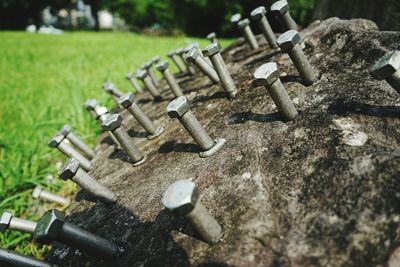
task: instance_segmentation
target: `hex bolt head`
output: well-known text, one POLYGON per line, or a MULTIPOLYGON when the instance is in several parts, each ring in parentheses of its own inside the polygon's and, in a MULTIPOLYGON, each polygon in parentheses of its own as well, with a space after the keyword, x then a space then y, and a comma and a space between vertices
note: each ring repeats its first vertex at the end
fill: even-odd
POLYGON ((93 99, 90 99, 86 101, 84 105, 85 108, 90 111, 96 109, 94 108, 98 105, 97 100, 93 99))
POLYGON ((73 178, 76 174, 79 168, 79 163, 76 159, 72 158, 70 158, 65 162, 58 172, 58 176, 64 180, 68 180, 73 178))
POLYGON ((214 68, 207 63, 204 58, 205 57, 200 56, 200 54, 197 48, 192 48, 189 52, 185 53, 184 56, 187 61, 192 63, 196 65, 204 74, 208 76, 213 83, 217 83, 220 81, 217 73, 214 68))
POLYGON ((318 81, 318 76, 310 64, 299 44, 301 38, 298 32, 293 30, 289 30, 281 35, 277 40, 277 43, 281 50, 288 53, 296 68, 302 77, 304 81, 307 85, 311 85, 317 81, 318 81))
POLYGON ((157 56, 154 56, 151 60, 153 64, 156 64, 161 60, 160 56, 156 55, 157 56))
POLYGON ((190 103, 188 99, 184 96, 183 96, 175 99, 174 101, 170 102, 168 106, 167 107, 167 113, 170 118, 178 118, 183 116, 186 112, 190 110, 190 103))
POLYGON ((280 38, 277 39, 277 43, 279 47, 280 47, 282 51, 287 52, 294 48, 296 45, 300 43, 301 39, 301 38, 298 32, 294 30, 290 30, 288 31, 287 31, 278 37, 280 38))
POLYGON ((250 16, 252 20, 259 20, 266 15, 267 12, 265 7, 263 6, 259 6, 261 7, 258 7, 251 12, 250 16))
POLYGON ((214 43, 211 44, 205 47, 202 51, 204 56, 206 57, 210 57, 216 54, 220 53, 220 48, 218 44, 214 43))
POLYGON ((241 19, 242 18, 241 14, 237 13, 238 14, 234 14, 230 19, 230 22, 234 24, 238 24, 238 23, 241 19))
POLYGON ((107 81, 107 83, 106 81, 103 85, 103 89, 107 92, 111 94, 114 92, 115 86, 113 83, 107 81))
POLYGON ((279 73, 276 62, 271 62, 261 66, 255 71, 253 84, 256 86, 265 86, 269 94, 273 100, 278 109, 281 116, 285 121, 289 121, 294 119, 298 114, 298 113, 292 101, 286 91, 284 87, 279 78, 279 73))
POLYGON ((215 244, 222 238, 223 232, 222 228, 203 205, 199 202, 199 193, 195 184, 189 180, 180 180, 170 185, 164 193, 162 199, 164 207, 176 215, 185 216, 201 236, 206 243, 215 244))
POLYGON ((55 148, 66 138, 63 136, 58 134, 56 135, 48 142, 48 146, 54 148, 55 148))
POLYGON ((0 232, 4 232, 8 229, 10 224, 13 217, 12 213, 8 212, 4 212, 0 218, 0 232))
POLYGON ((200 55, 197 49, 191 49, 191 50, 187 52, 184 56, 187 61, 190 62, 195 62, 195 61, 200 55))
POLYGON ((400 69, 400 51, 396 50, 395 51, 391 51, 387 53, 377 61, 376 62, 369 70, 369 72, 375 79, 380 80, 384 80, 390 77, 391 76, 400 69))
POLYGON ((208 34, 206 38, 212 42, 214 42, 216 40, 217 36, 218 35, 214 32, 212 32, 208 34))
POLYGON ((140 79, 140 80, 144 80, 148 75, 148 74, 145 70, 141 69, 136 72, 136 77, 140 79))
POLYGON ((67 137, 67 136, 70 132, 71 134, 72 128, 71 126, 67 124, 68 125, 64 125, 62 129, 60 130, 58 134, 63 136, 66 137, 67 137))
POLYGON ((283 22, 287 28, 287 29, 292 30, 297 30, 297 25, 296 23, 291 16, 289 12, 289 6, 287 0, 281 0, 276 2, 270 7, 271 13, 275 16, 280 17, 283 22))
POLYGON ((157 70, 159 70, 160 72, 164 72, 167 68, 168 70, 169 65, 168 61, 163 61, 159 62, 156 66, 157 70))
POLYGON ((122 125, 122 119, 121 115, 117 114, 112 114, 105 119, 102 124, 103 129, 107 131, 113 131, 118 128, 122 125))
POLYGON ((65 221, 65 217, 63 213, 57 210, 50 210, 44 214, 38 222, 37 226, 34 233, 34 238, 38 243, 46 244, 50 243, 57 238, 62 228, 65 221))
POLYGON ((36 199, 38 199, 39 198, 41 193, 43 190, 42 186, 38 185, 39 186, 36 186, 32 193, 32 197, 36 199))
POLYGON ((135 96, 134 94, 129 92, 122 95, 118 100, 119 105, 120 105, 125 108, 129 108, 132 104, 134 101, 135 96))
POLYGON ((247 19, 240 20, 238 23, 239 30, 240 29, 242 29, 250 25, 250 20, 246 18, 247 19))

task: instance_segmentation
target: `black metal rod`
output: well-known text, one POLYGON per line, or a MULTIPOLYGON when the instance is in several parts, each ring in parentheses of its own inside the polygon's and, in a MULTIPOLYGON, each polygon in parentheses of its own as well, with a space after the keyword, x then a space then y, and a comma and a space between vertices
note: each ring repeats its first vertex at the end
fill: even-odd
POLYGON ((23 255, 10 250, 0 249, 0 266, 3 267, 56 267, 56 265, 55 265, 38 260, 34 258, 23 255))
POLYGON ((112 259, 118 256, 121 250, 118 246, 113 243, 95 235, 77 227, 69 223, 65 222, 58 236, 57 241, 61 242, 70 246, 77 248, 90 254, 105 259, 112 259))

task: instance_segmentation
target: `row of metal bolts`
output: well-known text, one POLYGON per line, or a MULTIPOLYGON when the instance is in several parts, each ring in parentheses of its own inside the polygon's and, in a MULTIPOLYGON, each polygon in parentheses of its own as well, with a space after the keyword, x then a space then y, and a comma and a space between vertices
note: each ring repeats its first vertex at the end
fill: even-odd
MULTIPOLYGON (((167 106, 167 114, 172 118, 177 118, 201 148, 200 157, 207 157, 216 153, 225 143, 224 139, 213 140, 207 133, 190 110, 190 103, 183 93, 173 74, 169 70, 169 63, 165 61, 160 62, 160 57, 156 56, 142 67, 135 75, 130 74, 126 77, 139 94, 144 91, 134 76, 143 82, 156 102, 162 99, 157 88, 160 82, 152 69, 153 65, 157 63, 156 67, 163 75, 176 98, 167 106)), ((113 258, 123 250, 110 242, 65 222, 62 214, 55 210, 50 210, 37 223, 17 218, 6 212, 1 218, 0 230, 9 229, 33 233, 36 240, 44 243, 56 240, 66 243, 106 259, 113 258), (46 232, 53 225, 65 225, 57 230, 57 234, 46 232)), ((119 197, 86 173, 93 168, 91 161, 96 153, 88 146, 67 125, 48 143, 52 147, 56 147, 70 158, 59 171, 59 176, 64 179, 70 179, 102 201, 109 203, 116 202, 119 197), (84 155, 77 151, 71 144, 80 150, 84 155)), ((188 180, 181 180, 170 185, 164 193, 162 201, 165 207, 175 214, 185 216, 192 224, 205 241, 211 244, 217 243, 223 235, 222 228, 198 200, 199 194, 195 184, 188 180)), ((213 42, 201 52, 195 43, 168 53, 181 73, 197 74, 195 66, 217 84, 220 80, 229 100, 237 96, 237 89, 220 53, 221 47, 214 32, 207 36, 213 42)), ((289 15, 287 1, 278 1, 271 8, 271 12, 281 15, 283 22, 290 30, 281 35, 277 40, 265 16, 267 10, 263 7, 256 8, 251 14, 251 18, 257 21, 267 41, 272 48, 280 47, 282 51, 287 52, 306 84, 310 85, 317 81, 318 77, 307 60, 300 46, 300 35, 296 32, 297 26, 289 15)), ((261 66, 255 71, 253 85, 266 87, 283 119, 287 121, 295 119, 298 113, 280 80, 278 68, 274 61, 261 66)), ((98 105, 94 99, 86 101, 85 106, 110 134, 116 144, 124 149, 136 166, 144 162, 145 158, 121 126, 123 118, 118 114, 110 114, 106 108, 98 105)), ((164 128, 156 125, 139 107, 134 101, 134 93, 122 93, 113 84, 106 82, 103 87, 120 105, 129 111, 148 133, 148 139, 156 138, 163 133, 164 128)), ((376 62, 370 70, 371 75, 380 80, 386 79, 393 88, 400 92, 400 51, 390 51, 376 62)), ((241 20, 241 15, 235 14, 231 20, 242 32, 249 46, 253 49, 260 48, 250 28, 248 19, 241 20)), ((33 196, 68 206, 69 200, 46 191, 39 187, 34 190, 33 196)), ((8 258, 14 258, 13 253, 7 252, 8 258)), ((0 263, 4 251, 0 251, 0 263)))

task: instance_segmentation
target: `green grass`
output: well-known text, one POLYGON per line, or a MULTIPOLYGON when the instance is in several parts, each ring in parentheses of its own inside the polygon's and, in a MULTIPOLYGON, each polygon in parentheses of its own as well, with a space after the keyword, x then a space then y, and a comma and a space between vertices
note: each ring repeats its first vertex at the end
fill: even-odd
MULTIPOLYGON (((164 57, 169 50, 197 40, 203 47, 209 41, 186 38, 171 38, 149 37, 128 33, 69 33, 59 36, 42 35, 19 32, 0 32, 0 109, 0 212, 9 211, 20 217, 37 220, 46 209, 56 206, 32 200, 30 196, 35 185, 42 184, 49 190, 65 195, 71 195, 76 186, 59 180, 56 174, 56 163, 66 159, 57 151, 50 149, 47 145, 48 140, 65 124, 71 124, 75 131, 93 146, 101 129, 98 125, 82 107, 83 103, 89 98, 95 98, 110 108, 113 106, 112 100, 101 90, 102 81, 109 79, 123 91, 131 90, 130 84, 124 79, 128 71, 136 70, 140 65, 157 54, 164 57), (49 174, 55 176, 55 182, 49 183, 46 178, 49 174)), ((0 244, 2 248, 13 249, 26 254, 41 258, 49 247, 37 246, 31 243, 30 235, 7 231, 4 235, 0 233, 0 244)), ((230 41, 222 40, 223 47, 230 41)))

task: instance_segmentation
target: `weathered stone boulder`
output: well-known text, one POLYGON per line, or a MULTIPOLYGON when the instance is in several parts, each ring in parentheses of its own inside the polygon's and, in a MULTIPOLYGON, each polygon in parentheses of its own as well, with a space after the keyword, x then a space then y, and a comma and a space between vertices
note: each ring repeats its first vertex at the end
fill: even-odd
POLYGON ((365 20, 346 21, 333 18, 322 22, 316 22, 301 32, 304 42, 304 51, 322 78, 315 84, 305 88, 288 55, 266 48, 266 42, 259 36, 263 46, 259 51, 251 52, 241 39, 225 50, 224 57, 239 89, 238 97, 233 102, 226 99, 220 85, 212 85, 205 76, 180 78, 180 84, 193 104, 192 110, 212 137, 227 139, 226 146, 211 158, 199 158, 196 144, 177 121, 169 119, 165 112, 166 106, 173 96, 167 88, 162 89, 165 101, 153 104, 148 93, 138 96, 138 103, 157 123, 165 126, 166 132, 157 139, 148 141, 139 125, 124 112, 126 129, 147 157, 147 162, 139 167, 132 167, 123 151, 115 150, 104 134, 98 144, 92 175, 120 195, 120 202, 113 206, 88 201, 85 192, 79 192, 69 211, 68 220, 96 234, 126 247, 126 254, 111 262, 105 262, 62 245, 55 245, 47 259, 63 266, 360 266, 400 266, 400 97, 385 81, 376 81, 368 73, 368 68, 387 51, 399 48, 400 32, 379 32, 373 22, 365 20), (224 227, 224 236, 219 244, 211 246, 201 241, 191 226, 183 219, 174 217, 161 206, 162 192, 175 180, 192 178, 200 189, 202 202, 224 227), (269 61, 276 61, 280 68, 283 83, 301 114, 294 121, 285 123, 281 121, 274 105, 265 88, 251 87, 253 73, 258 66, 269 61))

